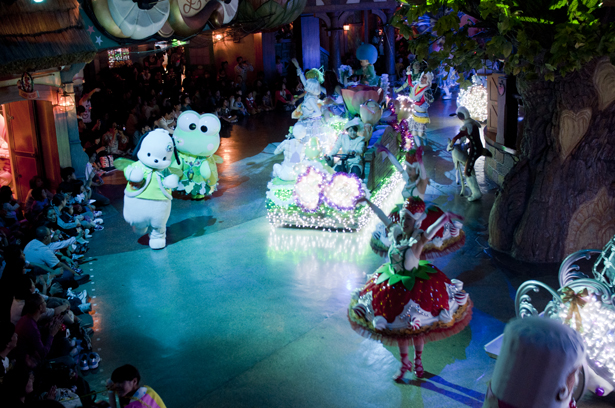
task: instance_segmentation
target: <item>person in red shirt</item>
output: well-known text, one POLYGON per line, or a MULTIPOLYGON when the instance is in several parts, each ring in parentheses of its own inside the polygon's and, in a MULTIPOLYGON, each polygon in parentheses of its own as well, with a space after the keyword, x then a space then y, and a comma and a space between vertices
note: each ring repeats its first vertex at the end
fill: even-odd
POLYGON ((278 90, 275 92, 276 108, 287 111, 295 109, 295 101, 293 96, 287 88, 286 90, 286 86, 283 82, 278 90))

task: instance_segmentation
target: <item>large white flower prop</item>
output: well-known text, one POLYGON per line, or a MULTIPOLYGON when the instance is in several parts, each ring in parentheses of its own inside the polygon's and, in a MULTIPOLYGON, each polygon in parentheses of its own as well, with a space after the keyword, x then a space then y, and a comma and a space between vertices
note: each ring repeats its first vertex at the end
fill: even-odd
POLYGON ((301 207, 304 212, 316 212, 323 198, 322 189, 323 191, 323 186, 327 180, 327 175, 311 166, 309 166, 305 172, 299 176, 295 185, 294 194, 295 201, 299 207, 301 207))
POLYGON ((360 197, 365 196, 365 190, 361 181, 356 175, 339 172, 332 176, 313 167, 309 166, 305 172, 298 177, 294 190, 294 198, 297 205, 305 212, 313 212, 317 211, 321 203, 325 203, 329 206, 339 211, 349 211, 354 209, 357 201, 360 197))
POLYGON ((324 192, 325 202, 331 207, 341 211, 349 211, 354 209, 357 201, 360 197, 365 196, 365 192, 359 179, 356 175, 338 172, 332 176, 329 182, 324 187, 324 192))

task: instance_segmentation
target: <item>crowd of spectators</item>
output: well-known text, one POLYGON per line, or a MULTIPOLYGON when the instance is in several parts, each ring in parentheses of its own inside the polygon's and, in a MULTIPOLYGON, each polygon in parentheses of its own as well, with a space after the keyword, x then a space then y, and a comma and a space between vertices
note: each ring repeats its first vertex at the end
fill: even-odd
POLYGON ((179 115, 186 110, 193 110, 202 113, 211 113, 218 116, 224 129, 241 119, 276 109, 284 111, 293 110, 298 103, 303 92, 302 84, 294 74, 287 78, 278 74, 274 84, 266 83, 264 72, 255 72, 251 63, 238 56, 231 67, 226 60, 219 67, 201 66, 186 67, 182 46, 163 52, 153 53, 145 57, 142 62, 102 71, 93 79, 87 80, 79 97, 77 110, 81 143, 93 165, 98 165, 103 170, 112 169, 115 157, 129 156, 143 134, 156 128, 163 128, 172 133, 179 115))
MULTIPOLYGON (((112 170, 115 158, 130 155, 142 135, 155 128, 163 128, 173 134, 178 115, 187 110, 216 114, 226 128, 240 119, 276 109, 283 111, 294 110, 304 94, 303 85, 292 69, 288 80, 280 68, 273 87, 267 83, 262 72, 255 73, 251 63, 238 56, 232 68, 224 61, 219 68, 198 66, 187 70, 182 48, 178 47, 165 54, 150 54, 139 64, 104 71, 91 80, 78 98, 77 116, 81 144, 89 159, 82 178, 70 167, 61 169, 62 181, 56 188, 38 175, 30 180, 30 189, 23 204, 16 201, 9 186, 0 187, 0 339, 0 357, 3 363, 0 369, 0 399, 16 406, 25 406, 32 402, 80 396, 84 406, 94 405, 88 384, 81 375, 83 371, 97 368, 101 358, 91 348, 91 320, 83 317, 92 310, 87 291, 77 289, 91 278, 81 270, 80 264, 92 261, 85 257, 93 235, 104 229, 101 208, 110 202, 97 191, 105 172, 112 170)), ((139 386, 137 369, 124 367, 113 386, 118 396, 153 395, 151 389, 139 386), (126 381, 133 385, 120 393, 126 381)), ((330 85, 332 93, 338 84, 336 78, 330 85)))
MULTIPOLYGON (((78 98, 77 116, 81 143, 89 158, 83 177, 78 177, 73 168, 61 168, 62 182, 53 189, 45 179, 37 176, 30 180, 30 189, 24 203, 17 202, 9 186, 0 187, 0 253, 2 263, 0 269, 0 357, 3 363, 0 369, 0 399, 16 406, 24 406, 41 401, 80 396, 84 407, 94 404, 87 381, 83 380, 82 371, 98 368, 100 358, 91 347, 91 320, 82 316, 92 311, 87 291, 77 289, 91 279, 79 266, 92 260, 86 257, 92 236, 104 229, 101 207, 109 204, 109 200, 97 191, 105 172, 113 169, 113 159, 130 155, 142 135, 155 128, 163 128, 173 133, 177 117, 185 110, 216 114, 224 126, 230 126, 239 119, 278 108, 283 111, 293 109, 298 98, 286 88, 286 78, 280 77, 272 91, 261 72, 254 74, 252 65, 239 56, 232 70, 225 61, 214 75, 203 67, 186 70, 182 48, 178 47, 166 56, 158 54, 148 55, 141 63, 103 72, 78 98)), ((137 381, 127 393, 131 395, 146 390, 137 381)))
MULTIPOLYGON (((12 407, 24 406, 26 402, 83 396, 90 392, 88 384, 81 375, 82 370, 97 369, 100 359, 92 348, 90 340, 92 320, 82 318, 92 310, 87 290, 78 291, 78 287, 90 281, 90 276, 83 272, 81 264, 93 260, 86 258, 92 236, 104 229, 102 215, 98 207, 109 204, 109 200, 95 190, 103 182, 93 165, 88 165, 84 180, 79 180, 72 167, 61 169, 62 181, 53 191, 45 179, 35 175, 30 181, 30 189, 23 205, 15 200, 9 186, 0 187, 2 206, 0 213, 0 355, 2 362, 0 369, 0 401, 12 407)), ((93 398, 82 398, 84 405, 94 402, 93 398)))

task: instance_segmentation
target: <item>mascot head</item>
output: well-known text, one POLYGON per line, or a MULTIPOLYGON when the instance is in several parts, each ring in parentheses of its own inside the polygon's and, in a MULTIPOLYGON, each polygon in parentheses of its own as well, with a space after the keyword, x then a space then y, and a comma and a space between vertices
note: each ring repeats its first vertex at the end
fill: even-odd
POLYGON ((133 156, 147 166, 153 169, 160 170, 165 169, 170 166, 174 158, 174 145, 173 140, 169 133, 163 129, 155 129, 142 137, 134 151, 133 156))
POLYGON ((220 138, 219 134, 221 126, 219 119, 214 115, 208 113, 201 115, 194 111, 185 111, 179 116, 174 134, 177 144, 177 148, 180 152, 196 156, 208 157, 214 154, 218 149, 220 145, 220 138))

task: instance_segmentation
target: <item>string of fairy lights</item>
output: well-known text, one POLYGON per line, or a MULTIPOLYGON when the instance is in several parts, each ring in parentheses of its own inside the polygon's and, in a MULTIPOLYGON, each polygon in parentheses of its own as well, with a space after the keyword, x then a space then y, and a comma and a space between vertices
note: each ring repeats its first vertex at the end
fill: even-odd
MULTIPOLYGON (((615 382, 615 308, 611 305, 606 304, 592 296, 587 299, 587 303, 582 307, 576 308, 580 312, 582 329, 580 333, 585 343, 588 357, 599 368, 603 370, 607 370, 611 382, 615 382)), ((570 305, 565 304, 562 308, 559 314, 559 318, 564 321, 568 315, 570 305)), ((575 322, 571 321, 571 326, 575 328, 575 322)))
MULTIPOLYGON (((296 203, 285 206, 279 206, 269 198, 267 202, 268 218, 270 223, 276 227, 289 226, 303 228, 314 228, 330 232, 338 230, 350 232, 361 230, 375 214, 370 208, 364 205, 345 211, 330 206, 326 201, 322 203, 313 211, 307 212, 296 203)), ((382 209, 386 199, 390 197, 394 199, 399 198, 404 183, 401 173, 396 172, 381 182, 380 187, 373 190, 371 200, 382 209)), ((294 187, 289 187, 285 193, 280 193, 279 189, 273 194, 281 194, 286 197, 293 194, 294 187)), ((315 189, 311 194, 316 195, 315 189)))
POLYGON ((488 114, 488 96, 487 89, 481 84, 476 81, 473 85, 466 89, 460 89, 457 101, 457 106, 463 106, 467 108, 472 118, 473 119, 479 122, 483 122, 487 120, 488 114))
MULTIPOLYGON (((369 242, 379 220, 372 210, 363 205, 359 218, 362 228, 356 232, 349 230, 328 230, 314 226, 310 228, 323 230, 303 231, 290 231, 284 228, 278 228, 272 221, 268 249, 268 257, 273 258, 291 255, 300 259, 305 255, 317 255, 321 260, 355 261, 371 252, 369 242)), ((390 212, 401 200, 404 183, 401 173, 397 172, 384 181, 381 188, 374 191, 371 200, 386 213, 390 212)), ((295 226, 290 223, 286 226, 295 226)), ((291 223, 296 221, 289 219, 291 223)))

